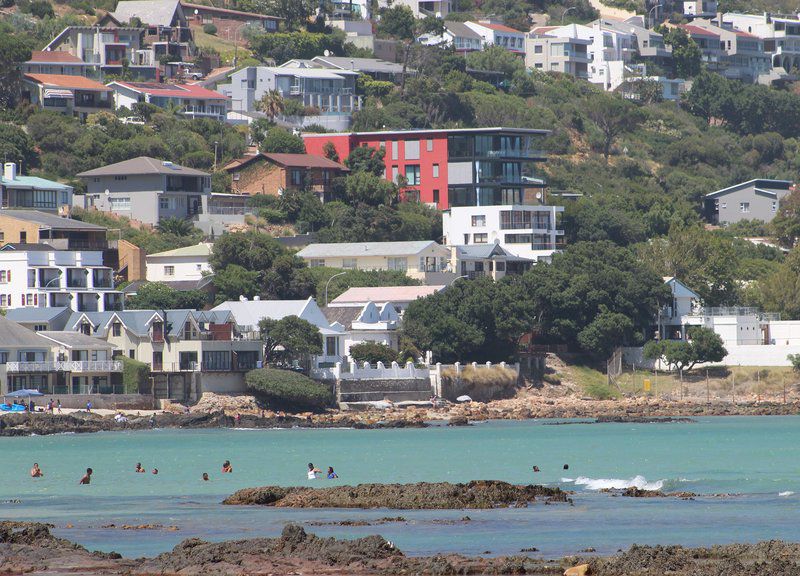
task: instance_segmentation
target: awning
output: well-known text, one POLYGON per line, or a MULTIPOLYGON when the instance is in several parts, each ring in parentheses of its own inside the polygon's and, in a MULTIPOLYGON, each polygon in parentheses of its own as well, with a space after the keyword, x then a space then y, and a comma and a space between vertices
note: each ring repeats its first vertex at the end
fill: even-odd
POLYGON ((44 98, 74 98, 74 93, 70 90, 50 88, 45 88, 44 93, 44 98))

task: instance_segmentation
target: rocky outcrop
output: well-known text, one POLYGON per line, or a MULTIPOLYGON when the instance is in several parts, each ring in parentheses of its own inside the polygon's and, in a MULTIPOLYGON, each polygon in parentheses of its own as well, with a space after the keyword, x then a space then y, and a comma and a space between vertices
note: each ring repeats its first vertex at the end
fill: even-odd
POLYGON ((486 509, 502 507, 525 507, 537 500, 548 502, 569 502, 569 493, 560 489, 535 485, 516 485, 499 481, 473 481, 465 484, 436 483, 394 484, 362 484, 355 486, 340 486, 318 489, 306 487, 284 487, 270 486, 240 490, 224 500, 222 504, 235 505, 255 505, 302 508, 379 508, 402 509, 486 509))

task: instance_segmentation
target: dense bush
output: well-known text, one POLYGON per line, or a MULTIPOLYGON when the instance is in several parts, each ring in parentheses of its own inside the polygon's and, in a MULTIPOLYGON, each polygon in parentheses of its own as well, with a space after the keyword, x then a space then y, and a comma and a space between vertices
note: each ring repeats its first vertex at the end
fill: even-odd
POLYGON ((321 411, 333 405, 334 398, 330 388, 299 373, 287 370, 265 368, 251 371, 246 374, 247 387, 250 392, 267 403, 271 408, 295 412, 308 411, 321 411))
POLYGON ((132 394, 149 393, 148 385, 148 381, 150 374, 150 369, 147 364, 128 357, 123 355, 120 355, 113 358, 122 362, 123 366, 123 371, 122 375, 124 390, 124 394, 132 394))
POLYGON ((211 35, 216 35, 217 33, 217 28, 214 24, 208 23, 210 24, 204 24, 202 28, 204 33, 211 35))
POLYGON ((377 362, 381 362, 385 365, 388 365, 397 360, 398 356, 398 352, 386 345, 373 342, 363 342, 350 347, 349 354, 354 360, 360 363, 367 362, 374 366, 377 362))

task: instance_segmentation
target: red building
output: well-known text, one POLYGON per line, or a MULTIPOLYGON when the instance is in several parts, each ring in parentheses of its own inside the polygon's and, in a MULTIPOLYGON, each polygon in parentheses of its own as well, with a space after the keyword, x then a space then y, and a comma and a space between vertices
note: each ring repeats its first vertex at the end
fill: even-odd
POLYGON ((354 148, 361 146, 385 149, 385 177, 396 183, 399 177, 404 177, 404 197, 446 209, 452 206, 466 206, 522 204, 524 196, 524 176, 533 176, 532 172, 522 166, 544 160, 544 153, 533 146, 534 142, 548 133, 544 130, 497 128, 476 128, 471 129, 393 131, 324 134, 312 133, 303 135, 308 154, 324 155, 326 143, 332 143, 341 161, 345 160, 354 148))

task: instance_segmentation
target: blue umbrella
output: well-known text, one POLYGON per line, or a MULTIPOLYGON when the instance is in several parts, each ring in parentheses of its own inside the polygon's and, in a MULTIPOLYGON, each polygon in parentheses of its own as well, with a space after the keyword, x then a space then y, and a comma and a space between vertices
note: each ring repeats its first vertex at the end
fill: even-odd
POLYGON ((35 397, 45 395, 35 389, 21 389, 16 391, 5 394, 6 397, 14 398, 35 397))

